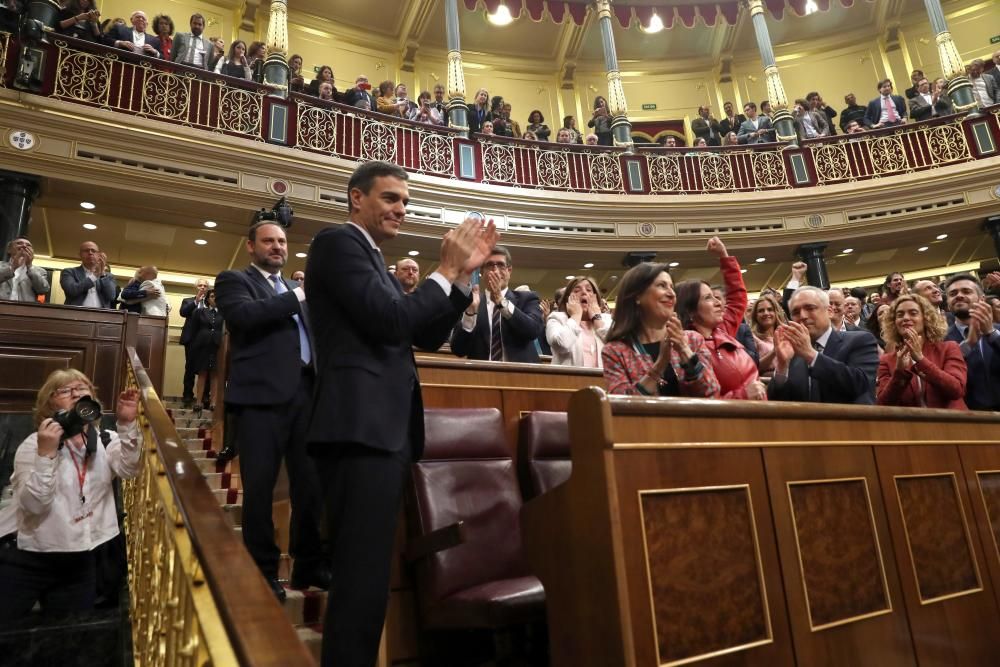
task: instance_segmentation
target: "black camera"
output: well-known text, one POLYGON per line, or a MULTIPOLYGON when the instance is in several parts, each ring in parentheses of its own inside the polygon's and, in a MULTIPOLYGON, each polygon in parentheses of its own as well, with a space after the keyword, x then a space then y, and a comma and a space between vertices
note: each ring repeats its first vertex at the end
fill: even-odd
POLYGON ((285 229, 289 229, 293 222, 294 211, 284 196, 281 199, 276 202, 270 211, 263 208, 253 214, 251 221, 251 226, 260 222, 273 222, 285 229))
POLYGON ((82 396, 71 408, 57 411, 52 417, 53 421, 59 424, 63 430, 62 441, 82 433, 87 424, 99 421, 102 415, 102 408, 99 402, 90 396, 82 396))

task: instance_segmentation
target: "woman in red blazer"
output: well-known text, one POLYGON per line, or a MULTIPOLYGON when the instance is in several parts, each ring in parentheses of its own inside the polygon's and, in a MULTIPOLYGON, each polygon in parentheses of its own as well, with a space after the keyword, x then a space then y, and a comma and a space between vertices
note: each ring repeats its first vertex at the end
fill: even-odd
POLYGON ((943 408, 966 410, 965 398, 967 367, 958 343, 943 340, 947 329, 945 320, 941 313, 922 296, 915 294, 903 294, 881 315, 883 336, 893 350, 881 356, 877 376, 876 401, 878 405, 943 408))

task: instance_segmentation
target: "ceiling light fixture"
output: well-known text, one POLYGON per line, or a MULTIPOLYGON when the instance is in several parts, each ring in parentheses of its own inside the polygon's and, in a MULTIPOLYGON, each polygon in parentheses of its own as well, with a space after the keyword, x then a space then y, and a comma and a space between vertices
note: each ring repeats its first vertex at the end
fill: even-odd
POLYGON ((208 228, 213 228, 217 227, 217 223, 213 221, 204 221, 203 225, 208 228))
POLYGON ((922 246, 917 249, 918 252, 924 252, 928 250, 930 248, 927 246, 922 246))
POLYGON ((948 238, 948 234, 944 233, 945 234, 941 234, 937 235, 936 239, 939 240, 943 240, 947 238, 948 238))
POLYGON ((84 229, 92 230, 96 230, 97 229, 97 225, 90 223, 85 223, 82 225, 84 229))
POLYGON ((80 202, 80 207, 86 210, 92 210, 96 208, 96 205, 90 202, 83 201, 85 202, 80 202))
POLYGON ((298 258, 305 258, 307 257, 307 253, 303 252, 299 252, 294 255, 298 258))
POLYGON ((564 277, 566 278, 564 279, 568 280, 572 280, 576 277, 572 275, 568 275, 564 277))
POLYGON ((505 2, 501 2, 496 11, 491 14, 487 14, 488 21, 493 24, 499 26, 505 26, 510 24, 514 19, 506 5, 505 2))
POLYGON ((675 261, 668 263, 668 265, 671 269, 672 268, 679 266, 679 262, 675 261))
POLYGON ((408 255, 412 257, 418 256, 420 254, 419 251, 415 250, 412 250, 408 252, 408 255))
POLYGON ((755 259, 756 263, 762 263, 766 261, 766 258, 764 257, 759 257, 755 259))
POLYGON ((740 270, 741 274, 745 274, 747 272, 747 268, 746 270, 745 268, 740 270))
POLYGON ((588 262, 583 265, 583 268, 589 269, 594 267, 594 263, 592 262, 588 262))
POLYGON ((847 248, 842 251, 843 254, 849 254, 853 252, 853 248, 847 248))
POLYGON ((195 239, 194 243, 198 245, 207 245, 207 240, 201 239, 195 239))
POLYGON ((665 27, 662 20, 654 10, 648 26, 642 28, 642 30, 648 34, 654 34, 662 31, 665 27))
POLYGON ((809 0, 805 3, 804 12, 805 15, 809 15, 815 13, 820 10, 817 4, 814 0, 809 0))

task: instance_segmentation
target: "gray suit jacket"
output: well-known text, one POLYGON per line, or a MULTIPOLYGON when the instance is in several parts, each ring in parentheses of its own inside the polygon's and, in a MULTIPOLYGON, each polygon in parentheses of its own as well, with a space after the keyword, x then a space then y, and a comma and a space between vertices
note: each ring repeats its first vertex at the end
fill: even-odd
MULTIPOLYGON (((191 65, 194 57, 194 37, 192 33, 188 32, 184 32, 175 34, 171 52, 171 61, 191 65)), ((209 70, 209 63, 213 54, 213 45, 203 33, 200 38, 204 41, 205 50, 203 68, 209 70)))
MULTIPOLYGON (((27 272, 28 280, 20 283, 18 287, 18 300, 34 302, 38 294, 45 294, 50 290, 46 270, 32 265, 27 272)), ((10 300, 12 292, 14 271, 9 263, 0 261, 0 300, 10 300)))
POLYGON ((82 306, 90 287, 95 286, 100 303, 102 308, 113 309, 117 291, 114 275, 108 274, 99 277, 96 282, 86 276, 86 269, 82 265, 74 268, 61 271, 60 278, 60 284, 66 296, 65 305, 82 306))
POLYGON ((766 116, 757 116, 758 124, 756 128, 751 120, 747 119, 740 126, 738 132, 738 139, 741 144, 749 144, 764 143, 771 140, 771 131, 772 127, 770 119, 766 116), (756 130, 767 130, 756 137, 750 136, 756 130))

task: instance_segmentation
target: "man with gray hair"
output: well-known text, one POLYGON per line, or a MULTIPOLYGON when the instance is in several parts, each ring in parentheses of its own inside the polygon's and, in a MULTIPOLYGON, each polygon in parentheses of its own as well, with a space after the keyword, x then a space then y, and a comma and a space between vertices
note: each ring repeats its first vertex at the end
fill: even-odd
POLYGON ((774 334, 775 356, 775 374, 767 390, 769 400, 799 401, 820 403, 873 404, 876 372, 878 365, 878 348, 874 337, 866 331, 836 331, 831 323, 829 298, 827 292, 817 287, 805 286, 795 290, 789 300, 790 322, 779 326, 774 334))
POLYGON ((35 302, 38 295, 48 294, 49 286, 46 270, 33 266, 33 250, 31 242, 26 237, 17 237, 8 243, 6 250, 9 260, 6 262, 0 261, 0 300, 7 300, 35 302))

